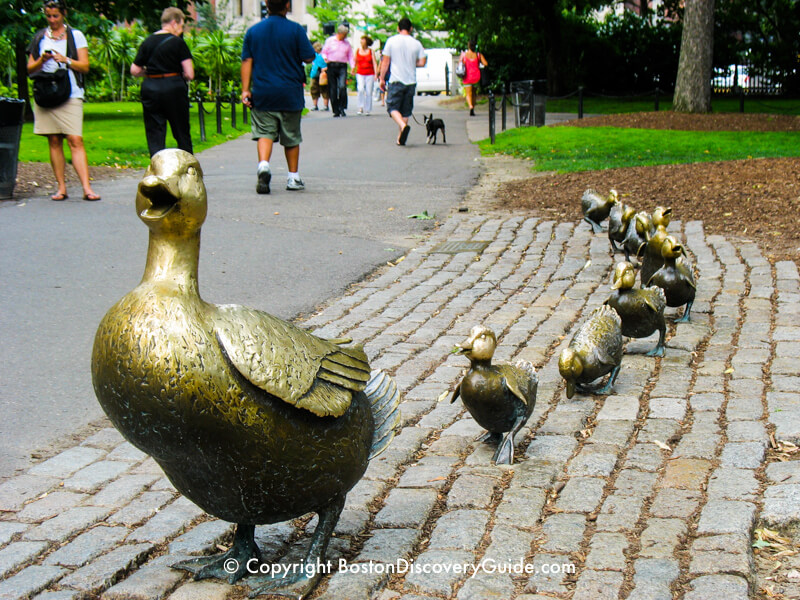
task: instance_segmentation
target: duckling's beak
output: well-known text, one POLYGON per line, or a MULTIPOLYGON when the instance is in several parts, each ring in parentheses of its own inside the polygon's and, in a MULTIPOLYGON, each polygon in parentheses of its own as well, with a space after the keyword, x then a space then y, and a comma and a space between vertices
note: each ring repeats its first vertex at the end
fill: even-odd
POLYGON ((178 205, 179 201, 179 192, 177 182, 177 178, 173 177, 167 178, 163 178, 156 175, 146 175, 139 184, 139 195, 145 199, 145 207, 140 213, 140 218, 146 221, 156 221, 162 219, 178 205))
POLYGON ((622 277, 615 277, 611 285, 611 289, 614 290, 620 289, 622 282, 622 277))
POLYGON ((566 395, 567 399, 571 399, 574 396, 575 392, 575 383, 567 380, 566 385, 566 395))

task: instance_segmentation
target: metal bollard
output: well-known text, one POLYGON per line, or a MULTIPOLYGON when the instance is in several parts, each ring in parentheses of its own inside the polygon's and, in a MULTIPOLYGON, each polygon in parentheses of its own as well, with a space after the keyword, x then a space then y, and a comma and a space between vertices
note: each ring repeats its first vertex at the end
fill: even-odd
POLYGON ((494 93, 490 89, 489 96, 489 127, 490 143, 493 144, 495 143, 496 131, 495 119, 496 115, 496 103, 494 93))
POLYGON ((507 123, 507 95, 505 89, 505 84, 503 87, 503 93, 501 103, 501 131, 505 131, 507 123))
POLYGON ((242 117, 243 125, 247 126, 249 124, 248 115, 248 111, 247 106, 243 102, 242 107, 242 117))
POLYGON ((199 123, 200 135, 201 143, 206 141, 205 112, 203 105, 202 96, 198 94, 197 98, 198 108, 199 123))
POLYGON ((221 92, 217 91, 216 98, 216 116, 217 134, 222 134, 222 102, 220 97, 220 93, 221 92))
POLYGON ((578 86, 578 119, 583 119, 584 113, 584 108, 583 104, 584 100, 583 91, 584 90, 583 86, 578 86))
POLYGON ((450 85, 449 66, 446 62, 445 65, 445 85, 446 87, 445 92, 446 96, 450 96, 450 85))
POLYGON ((236 94, 232 91, 230 95, 231 111, 231 127, 236 130, 236 94))

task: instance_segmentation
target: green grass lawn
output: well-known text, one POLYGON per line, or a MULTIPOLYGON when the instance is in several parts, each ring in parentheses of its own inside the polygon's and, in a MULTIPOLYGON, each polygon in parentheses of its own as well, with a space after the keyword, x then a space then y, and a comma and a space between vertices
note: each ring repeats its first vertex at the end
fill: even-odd
POLYGON ((527 127, 509 130, 497 135, 495 144, 491 145, 488 139, 480 142, 482 154, 503 153, 533 159, 533 170, 568 172, 663 164, 678 164, 769 157, 800 157, 800 132, 727 132, 685 131, 600 127, 566 127, 527 127))
MULTIPOLYGON (((121 102, 117 103, 85 103, 84 108, 84 124, 83 137, 90 165, 100 165, 130 167, 143 167, 150 164, 142 117, 141 103, 121 102)), ((213 103, 204 103, 204 109, 213 111, 205 116, 207 140, 200 143, 197 104, 193 102, 191 112, 191 128, 195 153, 237 137, 243 133, 251 131, 249 125, 243 125, 241 118, 241 106, 237 106, 237 129, 231 128, 230 107, 223 109, 223 134, 216 134, 216 117, 213 103)), ((19 156, 19 161, 49 162, 47 140, 43 136, 33 135, 33 123, 26 123, 23 127, 19 156)), ((168 147, 178 147, 168 131, 166 143, 168 147)), ((65 142, 67 157, 69 152, 65 142)))
MULTIPOLYGON (((655 96, 642 96, 630 98, 596 97, 586 95, 584 99, 584 114, 614 114, 634 112, 649 112, 655 110, 655 96)), ((744 112, 800 115, 800 100, 796 99, 745 96, 744 105, 744 112)), ((716 113, 740 113, 740 98, 729 96, 713 96, 712 101, 712 110, 716 113)), ((548 112, 557 112, 578 113, 578 99, 576 95, 566 99, 556 100, 548 98, 546 107, 548 112)), ((659 97, 659 110, 672 110, 672 96, 662 93, 659 97)))

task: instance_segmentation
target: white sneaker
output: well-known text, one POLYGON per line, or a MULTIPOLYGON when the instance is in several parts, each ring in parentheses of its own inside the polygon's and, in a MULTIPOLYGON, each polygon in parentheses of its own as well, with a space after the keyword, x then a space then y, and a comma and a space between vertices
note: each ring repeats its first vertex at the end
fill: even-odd
POLYGON ((269 185, 271 180, 271 172, 269 168, 258 171, 258 182, 256 188, 257 194, 270 194, 270 189, 269 185))
POLYGON ((299 177, 295 179, 288 179, 286 189, 290 191, 295 191, 304 190, 305 188, 304 182, 299 177))

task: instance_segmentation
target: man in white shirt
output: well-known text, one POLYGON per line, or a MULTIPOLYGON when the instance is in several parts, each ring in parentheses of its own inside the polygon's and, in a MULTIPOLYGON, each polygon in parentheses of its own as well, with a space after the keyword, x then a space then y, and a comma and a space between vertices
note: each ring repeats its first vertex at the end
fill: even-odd
POLYGON ((424 67, 427 60, 422 44, 410 35, 412 28, 410 20, 406 16, 398 22, 398 33, 387 40, 382 55, 379 80, 381 90, 387 90, 386 73, 390 71, 386 104, 389 115, 398 124, 399 130, 397 145, 405 145, 410 129, 408 121, 413 111, 413 103, 416 87, 416 67, 424 67))

